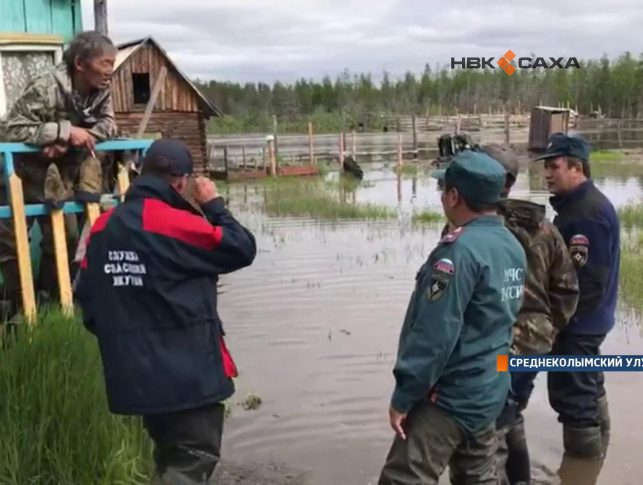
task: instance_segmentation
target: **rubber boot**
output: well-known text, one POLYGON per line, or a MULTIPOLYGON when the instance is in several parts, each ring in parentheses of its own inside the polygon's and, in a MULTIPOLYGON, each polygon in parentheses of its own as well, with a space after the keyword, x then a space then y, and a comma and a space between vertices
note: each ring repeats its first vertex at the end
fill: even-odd
POLYGON ((44 194, 45 204, 51 209, 60 209, 63 207, 67 194, 63 181, 58 168, 53 162, 47 168, 44 184, 44 194))
POLYGON ((604 455, 603 440, 600 426, 581 428, 576 428, 569 425, 563 425, 563 444, 565 450, 570 456, 580 458, 592 460, 600 460, 604 455))
POLYGON ((606 451, 609 444, 611 428, 611 422, 609 412, 608 400, 606 394, 597 400, 598 407, 599 413, 599 417, 601 421, 601 430, 603 442, 604 451, 606 451))
POLYGON ((87 203, 96 203, 100 202, 102 187, 102 165, 100 159, 93 157, 88 157, 81 162, 79 172, 78 189, 75 194, 75 200, 87 203))
POLYGON ((531 480, 530 469, 530 460, 524 426, 524 418, 520 413, 517 419, 510 429, 506 437, 508 452, 507 461, 505 467, 507 479, 510 485, 529 485, 531 480))

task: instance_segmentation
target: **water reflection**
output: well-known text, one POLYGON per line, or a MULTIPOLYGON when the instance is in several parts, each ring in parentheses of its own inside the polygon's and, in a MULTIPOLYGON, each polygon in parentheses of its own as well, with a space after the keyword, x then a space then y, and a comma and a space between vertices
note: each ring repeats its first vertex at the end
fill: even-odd
MULTIPOLYGON (((406 218, 374 222, 350 221, 317 221, 307 218, 272 218, 261 213, 264 199, 270 196, 270 188, 262 185, 231 186, 227 194, 235 214, 256 232, 259 248, 257 261, 250 269, 223 277, 224 293, 220 302, 221 313, 241 374, 237 384, 239 401, 250 391, 262 396, 263 404, 257 411, 246 412, 234 405, 225 432, 224 457, 242 463, 281 461, 308 472, 310 485, 364 485, 375 482, 392 437, 387 420, 387 409, 393 382, 391 371, 397 346, 398 333, 416 272, 439 238, 440 225, 409 225, 406 218)), ((611 448, 604 463, 589 463, 563 458, 562 429, 548 403, 544 375, 538 377, 534 394, 525 418, 536 483, 635 485, 643 473, 639 450, 643 445, 643 419, 637 397, 643 390, 643 373, 607 373, 606 380, 612 418, 611 448)), ((416 175, 398 175, 389 167, 375 166, 367 168, 362 184, 337 183, 337 197, 345 203, 369 202, 399 208, 399 214, 428 209, 440 211, 440 201, 435 182, 423 169, 416 175)), ((621 304, 618 311, 618 325, 605 341, 604 354, 643 354, 639 314, 621 304)), ((636 178, 597 180, 597 184, 618 206, 641 197, 642 185, 636 178)), ((537 177, 523 170, 511 195, 547 203, 548 194, 536 186, 537 177)), ((327 176, 332 182, 341 182, 338 172, 327 176)))

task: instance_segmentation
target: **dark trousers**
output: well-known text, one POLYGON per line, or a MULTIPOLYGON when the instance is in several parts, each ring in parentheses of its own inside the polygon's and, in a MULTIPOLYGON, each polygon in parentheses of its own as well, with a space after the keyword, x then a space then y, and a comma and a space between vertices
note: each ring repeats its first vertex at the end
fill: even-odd
POLYGON ((451 483, 455 485, 496 485, 498 481, 496 460, 497 444, 497 436, 493 425, 474 435, 469 434, 451 417, 427 399, 414 407, 408 415, 405 423, 406 441, 396 436, 389 452, 377 485, 437 485, 440 477, 448 465, 450 469, 451 483))
POLYGON ((210 406, 168 414, 143 416, 143 423, 155 445, 154 456, 156 468, 155 484, 172 485, 205 485, 211 477, 220 459, 224 414, 224 405, 218 403, 210 406))
MULTIPOLYGON (((598 400, 606 395, 604 384, 604 374, 600 372, 549 372, 548 377, 548 386, 550 406, 559 414, 558 421, 564 424, 579 428, 599 426, 601 422, 599 411, 598 400)), ((577 335, 563 332, 558 337, 552 349, 552 355, 569 355, 600 356, 600 346, 607 335, 577 335)))

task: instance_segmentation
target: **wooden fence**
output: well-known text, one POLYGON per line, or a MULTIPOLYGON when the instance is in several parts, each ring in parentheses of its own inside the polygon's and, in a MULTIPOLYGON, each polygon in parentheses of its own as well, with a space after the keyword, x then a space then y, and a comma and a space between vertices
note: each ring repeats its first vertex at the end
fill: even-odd
MULTIPOLYGON (((401 150, 403 159, 428 160, 438 155, 437 141, 440 135, 447 133, 467 133, 475 143, 507 143, 522 151, 528 149, 530 115, 505 113, 449 116, 396 116, 396 130, 380 133, 361 133, 357 132, 326 134, 314 134, 314 126, 310 125, 308 134, 285 134, 273 135, 276 167, 317 164, 321 161, 342 161, 344 157, 350 155, 362 162, 395 160, 401 150)), ((236 137, 213 137, 208 140, 210 171, 247 170, 269 170, 271 162, 269 150, 265 135, 240 135, 236 137)), ((569 132, 579 134, 587 139, 594 149, 625 148, 643 147, 643 119, 616 119, 594 118, 581 116, 569 124, 569 132)))

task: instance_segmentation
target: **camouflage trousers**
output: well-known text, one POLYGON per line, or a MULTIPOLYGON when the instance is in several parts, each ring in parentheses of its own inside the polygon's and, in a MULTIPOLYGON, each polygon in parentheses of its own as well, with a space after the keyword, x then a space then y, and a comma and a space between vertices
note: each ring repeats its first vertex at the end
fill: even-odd
MULTIPOLYGON (((17 298, 16 305, 21 306, 17 295, 20 291, 19 284, 15 235, 12 219, 0 219, 0 266, 5 284, 5 298, 10 300, 17 298)), ((53 233, 49 216, 27 217, 28 230, 32 229, 33 223, 37 220, 42 233, 40 270, 36 286, 40 290, 54 296, 57 292, 57 284, 55 262, 55 252, 53 244, 53 233)), ((24 199, 25 203, 43 203, 45 178, 49 162, 36 157, 29 156, 22 160, 16 157, 15 170, 22 182, 24 199)), ((66 191, 71 195, 78 175, 78 164, 77 160, 64 159, 56 162, 66 191)), ((76 214, 64 214, 65 225, 70 263, 73 256, 79 235, 77 218, 76 214)), ((3 180, 0 186, 0 205, 9 205, 7 194, 7 182, 3 180)))
POLYGON ((156 485, 207 485, 220 459, 223 424, 224 420, 224 405, 218 403, 209 406, 173 413, 158 415, 149 415, 143 417, 144 426, 155 444, 154 457, 156 468, 156 473, 151 484, 156 485))
POLYGON ((497 435, 494 424, 474 435, 469 434, 450 416, 428 400, 411 409, 405 424, 407 439, 403 440, 396 436, 389 452, 377 485, 437 485, 441 476, 448 465, 452 485, 498 485, 497 464, 497 435))

